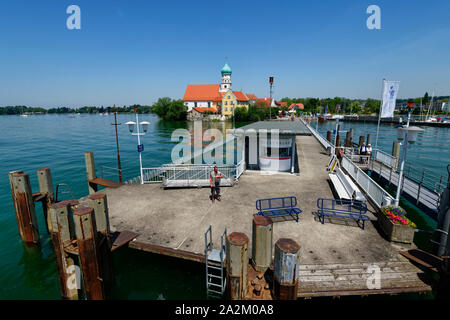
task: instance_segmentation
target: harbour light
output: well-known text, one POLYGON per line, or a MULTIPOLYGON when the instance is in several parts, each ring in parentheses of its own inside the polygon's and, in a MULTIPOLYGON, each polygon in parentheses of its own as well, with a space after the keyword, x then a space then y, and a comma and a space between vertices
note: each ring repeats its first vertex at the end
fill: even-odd
POLYGON ((424 130, 420 128, 415 126, 411 126, 413 127, 401 127, 397 128, 397 137, 399 141, 408 140, 405 142, 412 144, 413 144, 417 141, 418 133, 424 130))
POLYGON ((129 131, 132 132, 134 131, 134 126, 136 123, 132 121, 130 121, 125 124, 128 125, 129 131))
POLYGON ((147 132, 148 128, 148 126, 150 123, 146 121, 142 121, 144 122, 140 122, 141 125, 144 132, 145 133, 147 132))

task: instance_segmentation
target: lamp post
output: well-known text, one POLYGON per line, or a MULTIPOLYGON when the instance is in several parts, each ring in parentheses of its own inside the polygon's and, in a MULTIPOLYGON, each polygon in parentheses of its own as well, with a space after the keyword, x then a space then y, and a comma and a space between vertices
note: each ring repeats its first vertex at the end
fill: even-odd
POLYGON ((120 183, 122 183, 122 176, 121 165, 119 149, 118 137, 118 133, 117 126, 122 124, 117 122, 117 109, 115 105, 114 105, 113 109, 114 113, 114 123, 110 124, 115 126, 116 143, 117 155, 118 166, 119 178, 120 183))
POLYGON ((271 111, 272 105, 271 107, 272 103, 272 89, 274 78, 272 75, 271 77, 269 77, 270 88, 270 92, 269 107, 269 112, 270 116, 269 117, 269 121, 271 121, 271 111))
POLYGON ((141 135, 145 135, 148 129, 149 122, 145 121, 139 123, 138 114, 138 106, 133 109, 135 110, 136 118, 136 122, 130 121, 126 123, 128 125, 130 133, 133 135, 136 135, 138 139, 138 143, 137 148, 139 154, 140 170, 141 184, 145 183, 144 182, 143 178, 142 157, 142 153, 144 149, 144 147, 142 143, 141 145, 140 138, 141 135), (136 125, 137 129, 137 133, 133 133, 134 129, 134 125, 136 125), (142 134, 140 131, 140 127, 139 125, 143 126, 142 127, 142 134))
MULTIPOLYGON (((404 166, 406 158, 407 148, 408 143, 413 145, 417 139, 417 137, 419 132, 424 131, 421 128, 413 126, 413 127, 406 126, 402 126, 397 128, 397 138, 402 146, 402 159, 400 167, 399 179, 398 181, 397 192, 395 200, 395 206, 399 206, 400 195, 400 191, 401 193, 404 171, 404 166)), ((408 123, 409 125, 409 120, 408 123)))

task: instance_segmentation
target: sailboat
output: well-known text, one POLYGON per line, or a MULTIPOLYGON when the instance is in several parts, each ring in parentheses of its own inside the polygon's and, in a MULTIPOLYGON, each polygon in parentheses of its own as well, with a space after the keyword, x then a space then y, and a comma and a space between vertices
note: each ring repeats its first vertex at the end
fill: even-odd
POLYGON ((434 90, 433 93, 430 103, 429 108, 428 108, 426 117, 425 122, 437 122, 437 121, 436 117, 430 115, 430 110, 432 109, 434 96, 434 90))
POLYGON ((22 117, 28 117, 28 114, 23 113, 23 105, 22 107, 22 111, 20 115, 22 117))

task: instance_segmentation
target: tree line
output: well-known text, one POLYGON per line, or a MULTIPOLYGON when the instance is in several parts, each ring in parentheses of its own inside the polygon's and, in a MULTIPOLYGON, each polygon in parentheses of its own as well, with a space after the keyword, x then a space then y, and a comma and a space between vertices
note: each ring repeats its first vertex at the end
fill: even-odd
POLYGON ((134 112, 134 108, 138 106, 138 113, 151 113, 151 106, 144 106, 135 104, 135 105, 126 106, 120 107, 106 107, 86 106, 79 108, 73 108, 63 107, 51 108, 47 109, 40 107, 14 106, 10 106, 0 107, 0 115, 8 115, 31 114, 75 114, 79 113, 88 114, 92 114, 114 112, 115 109, 120 113, 130 113, 134 112))

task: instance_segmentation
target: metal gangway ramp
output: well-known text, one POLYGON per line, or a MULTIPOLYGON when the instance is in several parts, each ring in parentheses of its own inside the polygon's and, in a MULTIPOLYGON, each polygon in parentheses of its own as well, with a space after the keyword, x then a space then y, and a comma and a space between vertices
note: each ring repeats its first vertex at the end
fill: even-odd
POLYGON ((211 224, 204 235, 205 245, 205 254, 206 276, 206 284, 207 298, 222 298, 224 294, 226 286, 226 282, 224 270, 224 262, 226 257, 225 248, 225 243, 227 235, 226 228, 221 237, 220 249, 214 249, 212 239, 212 229, 211 224))

